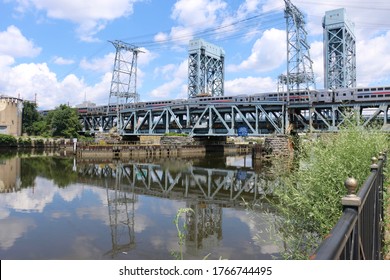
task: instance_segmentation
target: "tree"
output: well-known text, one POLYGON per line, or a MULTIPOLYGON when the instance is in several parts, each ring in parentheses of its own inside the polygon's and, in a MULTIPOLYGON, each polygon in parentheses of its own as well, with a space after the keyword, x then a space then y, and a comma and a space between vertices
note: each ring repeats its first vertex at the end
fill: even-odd
POLYGON ((47 117, 47 121, 50 125, 52 133, 52 136, 60 136, 70 138, 77 137, 79 132, 82 128, 80 123, 78 119, 77 111, 75 109, 63 104, 54 110, 50 112, 47 117))
POLYGON ((40 115, 38 111, 37 110, 37 104, 33 102, 25 101, 23 103, 22 124, 22 133, 26 133, 29 135, 35 134, 34 127, 34 123, 40 121, 40 115))

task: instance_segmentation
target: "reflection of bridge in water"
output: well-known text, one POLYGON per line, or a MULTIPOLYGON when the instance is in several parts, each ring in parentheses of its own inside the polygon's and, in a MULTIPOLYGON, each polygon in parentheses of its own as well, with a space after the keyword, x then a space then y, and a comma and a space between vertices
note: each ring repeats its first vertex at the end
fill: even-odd
POLYGON ((107 197, 112 239, 112 249, 105 254, 115 257, 118 253, 130 251, 136 246, 134 226, 135 228, 135 205, 138 201, 138 195, 145 195, 170 199, 186 201, 186 207, 191 208, 194 212, 187 212, 183 218, 187 228, 186 241, 186 252, 194 257, 204 248, 211 248, 216 247, 223 236, 222 227, 222 220, 223 208, 229 207, 244 209, 245 205, 242 201, 253 202, 265 195, 272 193, 272 183, 263 176, 247 168, 238 169, 208 168, 194 166, 189 162, 175 161, 161 164, 131 163, 78 163, 77 168, 79 175, 79 182, 105 187, 107 191, 107 197))
POLYGON ((110 189, 114 189, 118 186, 121 191, 166 198, 207 202, 217 204, 221 204, 225 207, 240 207, 243 198, 246 201, 253 201, 261 198, 261 196, 272 193, 272 183, 265 179, 264 176, 246 168, 234 170, 226 169, 197 167, 186 161, 180 167, 161 164, 132 163, 88 164, 78 165, 77 169, 79 173, 79 180, 85 183, 104 186, 104 188, 106 183, 110 189))

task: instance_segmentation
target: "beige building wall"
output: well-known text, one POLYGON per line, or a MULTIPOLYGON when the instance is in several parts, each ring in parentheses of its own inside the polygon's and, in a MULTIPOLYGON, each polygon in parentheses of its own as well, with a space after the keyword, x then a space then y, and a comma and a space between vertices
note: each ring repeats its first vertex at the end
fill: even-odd
POLYGON ((22 114, 23 104, 22 100, 18 98, 8 97, 4 97, 0 96, 0 134, 5 134, 15 136, 21 136, 22 130, 22 114))

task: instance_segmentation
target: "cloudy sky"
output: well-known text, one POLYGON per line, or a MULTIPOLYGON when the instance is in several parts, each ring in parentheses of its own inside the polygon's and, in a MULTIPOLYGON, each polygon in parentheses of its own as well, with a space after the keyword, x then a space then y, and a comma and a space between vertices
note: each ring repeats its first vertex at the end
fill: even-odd
MULTIPOLYGON (((286 72, 286 38, 283 0, 99 0, 90 1, 70 0, 0 0, 0 95, 14 96, 29 100, 37 99, 39 109, 50 109, 62 104, 76 105, 88 100, 104 106, 108 102, 115 50, 109 41, 120 40, 137 46, 143 50, 138 59, 138 92, 142 101, 187 97, 188 44, 191 39, 200 38, 223 48, 225 52, 225 95, 247 94, 277 90, 277 75, 286 72)), ((390 85, 390 2, 386 0, 374 0, 369 2, 361 0, 294 0, 293 3, 306 15, 311 55, 318 89, 323 88, 323 71, 322 18, 327 11, 344 7, 350 20, 354 22, 357 45, 357 82, 358 86, 373 85, 390 85)))

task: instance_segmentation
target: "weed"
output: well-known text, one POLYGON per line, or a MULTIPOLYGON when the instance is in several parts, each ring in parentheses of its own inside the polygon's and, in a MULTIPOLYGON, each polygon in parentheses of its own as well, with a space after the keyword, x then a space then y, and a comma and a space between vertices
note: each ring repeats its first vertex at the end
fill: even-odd
POLYGON ((177 212, 175 218, 173 222, 175 225, 177 230, 177 234, 179 241, 178 240, 179 247, 179 251, 177 252, 174 251, 170 253, 178 260, 183 260, 183 246, 185 243, 185 241, 187 233, 187 226, 185 222, 184 221, 181 225, 180 222, 183 214, 187 215, 188 214, 192 212, 194 214, 194 210, 190 208, 180 208, 177 212))

